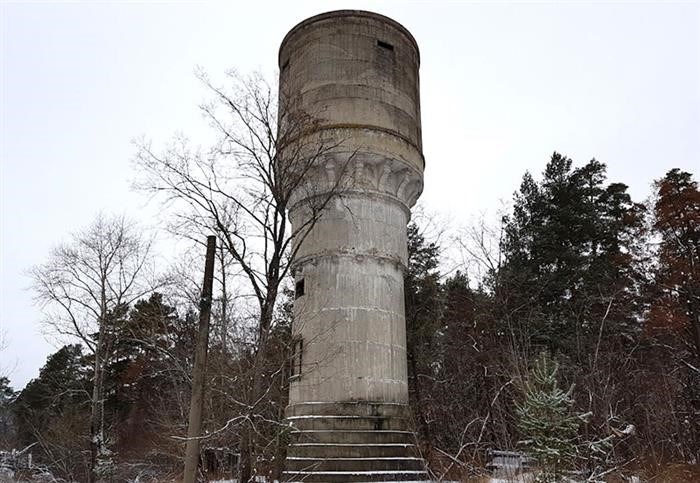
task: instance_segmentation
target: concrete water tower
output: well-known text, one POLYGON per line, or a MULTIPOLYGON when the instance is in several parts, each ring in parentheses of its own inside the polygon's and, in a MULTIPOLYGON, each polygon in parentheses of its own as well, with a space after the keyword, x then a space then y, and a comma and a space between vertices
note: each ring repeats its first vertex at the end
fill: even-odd
POLYGON ((289 214, 294 231, 304 226, 309 217, 305 202, 342 181, 342 189, 325 208, 321 217, 301 243, 295 266, 296 293, 293 328, 294 350, 287 417, 292 429, 285 474, 288 481, 411 481, 427 479, 423 460, 418 456, 409 418, 403 276, 407 262, 407 226, 411 209, 422 191, 424 162, 422 151, 419 91, 419 52, 415 39, 402 25, 389 18, 371 12, 344 10, 317 15, 296 25, 285 37, 279 51, 281 102, 313 115, 317 123, 302 135, 337 142, 338 148, 320 157, 295 195, 289 214))

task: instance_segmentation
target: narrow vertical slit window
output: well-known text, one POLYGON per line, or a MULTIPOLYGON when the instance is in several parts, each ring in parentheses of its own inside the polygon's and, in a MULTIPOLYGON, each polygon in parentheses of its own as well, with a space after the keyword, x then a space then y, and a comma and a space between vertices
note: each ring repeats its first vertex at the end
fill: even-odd
POLYGON ((299 280, 298 280, 295 285, 295 299, 297 299, 305 294, 305 283, 303 278, 299 280))
POLYGON ((290 364, 290 379, 294 380, 300 378, 301 374, 302 367, 303 361, 303 339, 300 337, 295 337, 292 341, 292 350, 290 364))

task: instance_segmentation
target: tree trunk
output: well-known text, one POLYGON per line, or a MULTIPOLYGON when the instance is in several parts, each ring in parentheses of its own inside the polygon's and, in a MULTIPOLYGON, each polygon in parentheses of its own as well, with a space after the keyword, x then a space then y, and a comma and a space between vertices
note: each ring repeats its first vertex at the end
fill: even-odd
POLYGON ((261 307, 261 311, 258 346, 255 353, 251 377, 252 379, 249 392, 248 405, 251 412, 248 422, 241 430, 241 450, 240 483, 248 483, 253 475, 253 462, 255 458, 255 449, 252 437, 253 430, 250 426, 253 422, 258 401, 262 394, 263 375, 265 367, 264 361, 267 356, 266 346, 273 318, 274 305, 277 295, 277 286, 270 287, 261 307))
POLYGON ((695 291, 691 289, 692 290, 688 290, 688 312, 693 340, 695 346, 696 358, 696 362, 700 369, 700 311, 695 302, 696 298, 695 291))
POLYGON ((99 341, 102 337, 102 329, 100 329, 100 334, 97 347, 95 353, 93 387, 91 402, 90 433, 90 469, 88 482, 91 483, 98 481, 99 477, 96 472, 97 466, 97 460, 103 441, 103 413, 102 409, 103 389, 103 373, 102 368, 101 349, 99 341))
MULTIPOLYGON (((277 441, 277 446, 275 456, 275 461, 273 467, 273 471, 269 478, 273 481, 282 481, 282 476, 287 453, 287 447, 288 441, 286 436, 282 438, 278 436, 277 441)), ((281 379, 280 397, 277 404, 278 410, 277 417, 280 422, 284 419, 284 412, 288 402, 288 386, 284 383, 286 376, 283 371, 281 379)))
POLYGON ((93 387, 91 401, 90 432, 90 466, 88 476, 88 482, 93 483, 100 480, 100 476, 97 471, 98 469, 98 457, 103 449, 104 441, 104 366, 106 359, 105 349, 106 347, 106 325, 107 321, 106 304, 106 298, 103 285, 101 306, 101 316, 99 321, 98 338, 94 354, 94 366, 93 387))
POLYGON ((252 451, 250 439, 251 437, 251 432, 247 422, 241 429, 240 455, 239 480, 241 482, 249 482, 252 475, 252 451))
POLYGON ((228 316, 229 318, 228 309, 228 302, 229 304, 227 289, 227 282, 224 246, 222 245, 219 251, 219 261, 221 272, 221 338, 222 352, 226 355, 228 347, 228 316))

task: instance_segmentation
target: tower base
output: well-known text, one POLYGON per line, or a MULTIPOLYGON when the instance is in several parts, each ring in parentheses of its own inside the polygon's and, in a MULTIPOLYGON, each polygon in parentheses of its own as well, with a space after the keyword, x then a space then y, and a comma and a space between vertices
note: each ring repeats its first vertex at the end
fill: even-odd
POLYGON ((411 431, 409 406, 402 404, 361 402, 320 403, 305 403, 288 406, 286 412, 287 420, 291 427, 290 440, 283 478, 285 482, 364 482, 429 481, 424 460, 420 456, 413 431, 411 431))

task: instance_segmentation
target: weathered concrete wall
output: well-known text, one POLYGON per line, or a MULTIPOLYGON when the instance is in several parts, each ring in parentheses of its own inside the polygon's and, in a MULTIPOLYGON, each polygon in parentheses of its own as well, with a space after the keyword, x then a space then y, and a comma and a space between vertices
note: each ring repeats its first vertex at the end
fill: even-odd
POLYGON ((336 401, 359 400, 407 403, 405 328, 402 273, 406 263, 406 227, 411 209, 422 189, 423 166, 418 78, 419 56, 415 40, 402 26, 384 17, 366 12, 345 11, 319 15, 299 24, 285 38, 280 49, 281 97, 295 97, 295 106, 321 120, 317 128, 323 130, 326 138, 336 139, 340 147, 324 159, 323 169, 308 175, 309 191, 300 189, 290 214, 293 227, 302 226, 308 215, 304 209, 305 195, 331 189, 342 170, 345 174, 341 196, 333 201, 299 249, 296 280, 304 279, 306 293, 295 302, 294 334, 304 339, 302 375, 291 383, 290 405, 310 401, 336 401), (325 165, 333 165, 337 168, 330 177, 325 165))
POLYGON ((313 129, 300 132, 306 144, 304 153, 312 155, 318 139, 335 147, 304 169, 304 181, 296 188, 288 215, 295 231, 307 225, 315 202, 334 190, 338 190, 298 249, 295 265, 295 282, 304 282, 304 292, 294 303, 293 335, 303 341, 301 372, 290 381, 289 422, 295 426, 287 459, 287 478, 293 481, 390 481, 425 479, 423 463, 416 453, 409 422, 403 274, 407 263, 406 228, 412 207, 423 189, 423 166, 418 75, 419 55, 416 42, 407 30, 393 20, 370 12, 340 11, 315 16, 292 28, 280 47, 280 103, 314 117, 313 129))
POLYGON ((413 147, 415 151, 410 162, 418 169, 423 169, 418 72, 420 59, 417 44, 409 32, 395 21, 369 12, 341 11, 323 14, 310 18, 293 28, 283 40, 279 53, 280 87, 283 93, 301 97, 300 103, 306 111, 324 120, 324 125, 329 128, 359 128, 352 135, 359 143, 383 151, 382 142, 375 142, 372 137, 383 131, 402 140, 413 147))

